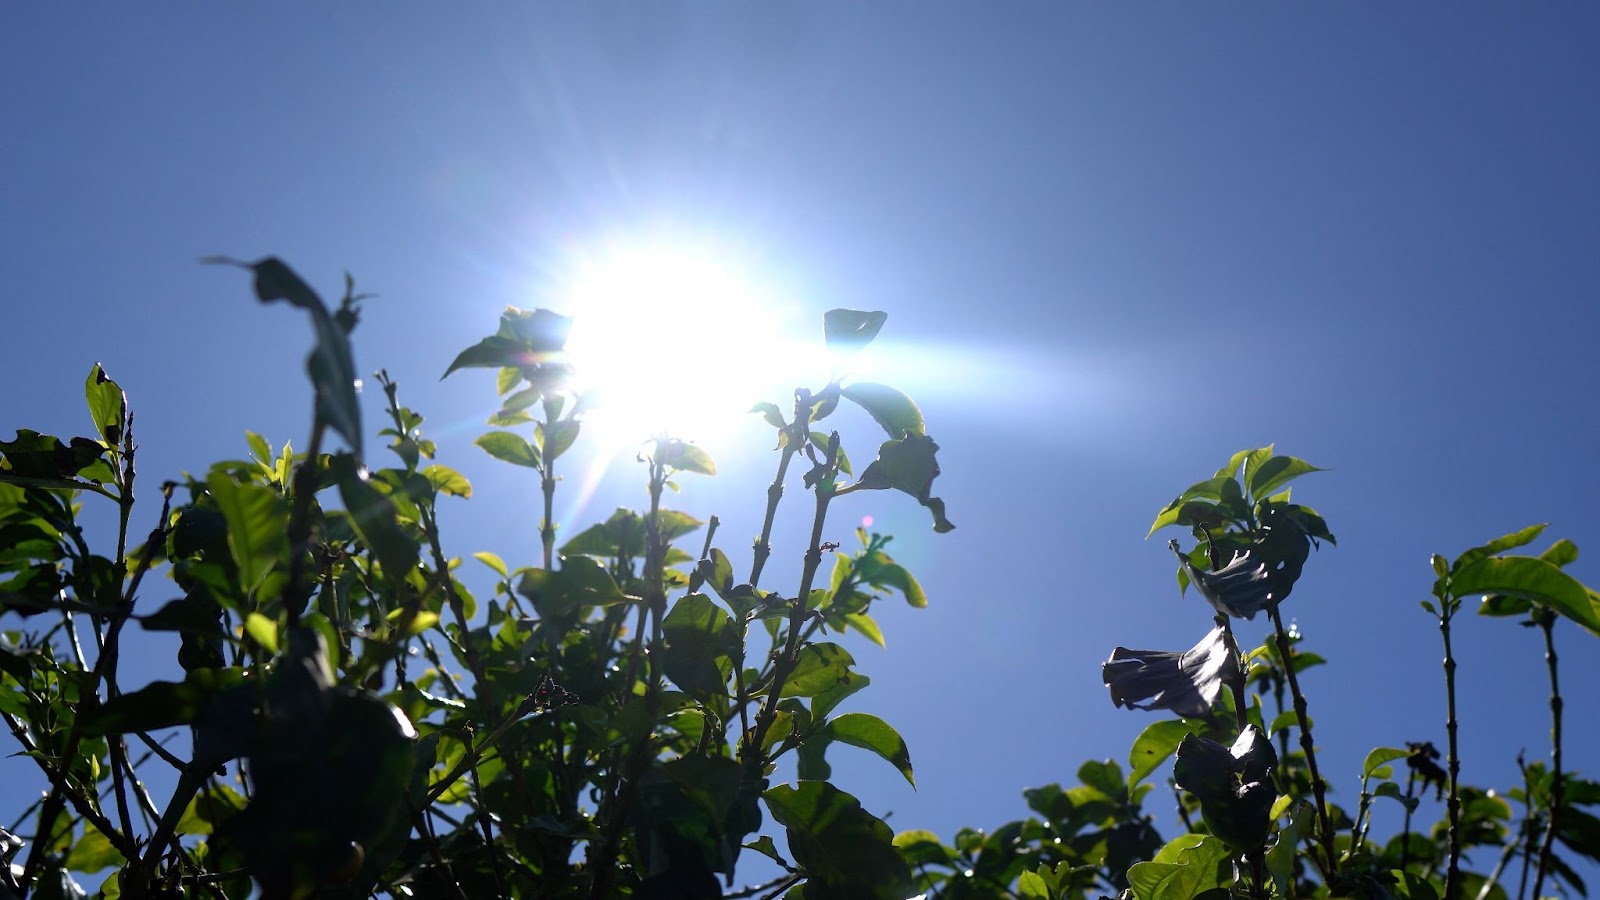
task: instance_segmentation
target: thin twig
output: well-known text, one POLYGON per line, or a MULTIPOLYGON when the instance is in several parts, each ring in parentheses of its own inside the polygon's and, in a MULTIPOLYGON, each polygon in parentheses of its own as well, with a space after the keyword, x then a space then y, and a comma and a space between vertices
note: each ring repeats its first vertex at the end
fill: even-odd
POLYGON ((1326 862, 1324 872, 1325 882, 1331 890, 1333 880, 1337 875, 1337 859, 1332 823, 1326 807, 1326 786, 1319 772, 1305 697, 1301 691, 1295 671, 1293 649, 1276 603, 1267 607, 1273 624, 1280 656, 1293 700, 1300 732, 1301 747, 1306 759, 1316 804, 1316 815, 1326 862))
POLYGON ((1552 748, 1552 782, 1546 827, 1540 846, 1532 896, 1537 900, 1541 895, 1542 886, 1549 866, 1553 845, 1558 829, 1563 798, 1562 719, 1563 701, 1560 695, 1558 673, 1558 660, 1553 641, 1554 612, 1541 608, 1534 617, 1542 629, 1551 688, 1550 705, 1552 720, 1551 734, 1552 748))

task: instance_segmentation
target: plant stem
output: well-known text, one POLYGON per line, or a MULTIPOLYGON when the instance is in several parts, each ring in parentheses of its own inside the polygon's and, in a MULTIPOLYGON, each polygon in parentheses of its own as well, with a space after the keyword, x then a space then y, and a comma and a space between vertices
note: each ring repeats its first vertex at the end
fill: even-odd
POLYGON ((1476 895, 1476 900, 1487 900, 1512 856, 1516 852, 1517 843, 1513 841, 1507 843, 1493 870, 1492 870, 1476 895))
MULTIPOLYGON (((1400 870, 1403 872, 1407 870, 1409 859, 1409 852, 1411 832, 1411 821, 1413 804, 1408 802, 1404 806, 1405 810, 1403 818, 1401 857, 1400 858, 1400 870)), ((1415 793, 1416 771, 1408 767, 1408 776, 1405 797, 1409 800, 1415 800, 1415 793)))
POLYGON ((1552 720, 1551 734, 1552 748, 1552 782, 1548 814, 1545 831, 1540 846, 1532 896, 1537 900, 1541 895, 1542 886, 1550 861, 1553 843, 1557 832, 1563 800, 1562 717, 1563 703, 1560 693, 1558 675, 1558 660, 1553 641, 1554 613, 1546 609, 1539 609, 1534 617, 1542 629, 1551 688, 1550 705, 1552 720))
MULTIPOLYGON (((752 754, 757 754, 775 717, 776 707, 786 679, 793 669, 801 643, 802 632, 809 610, 808 606, 811 590, 822 559, 821 539, 829 504, 833 496, 831 480, 825 480, 815 486, 816 503, 810 540, 805 556, 799 592, 792 605, 785 647, 775 662, 766 700, 757 718, 753 740, 745 749, 752 754)), ((837 464, 838 436, 835 431, 830 439, 826 463, 831 469, 837 464)), ((746 764, 757 756, 752 755, 745 760, 746 764)))
POLYGON ((1311 729, 1311 722, 1307 712, 1307 703, 1298 683, 1293 656, 1293 649, 1276 603, 1267 608, 1274 627, 1279 654, 1292 697, 1299 727, 1301 748, 1306 757, 1316 805, 1315 811, 1327 866, 1323 873, 1330 889, 1337 874, 1337 860, 1332 823, 1326 807, 1326 786, 1319 772, 1311 729))
POLYGON ((541 486, 543 505, 543 515, 540 527, 540 533, 544 565, 546 571, 554 569, 555 543, 556 528, 553 519, 553 499, 557 482, 553 472, 553 460, 545 459, 542 473, 541 486))
POLYGON ((778 505, 783 496, 786 473, 792 459, 807 440, 811 407, 811 393, 805 389, 797 389, 795 394, 794 421, 789 427, 775 478, 767 491, 767 504, 762 530, 754 545, 753 561, 749 583, 754 589, 759 583, 760 577, 771 552, 770 538, 778 505))
POLYGON ((1460 888, 1459 860, 1461 853, 1460 825, 1461 807, 1458 785, 1460 765, 1459 757, 1455 683, 1456 662, 1454 658, 1451 640, 1450 621, 1458 602, 1454 597, 1441 597, 1441 611, 1439 622, 1444 649, 1443 667, 1445 675, 1447 702, 1447 738, 1448 746, 1447 761, 1448 791, 1447 808, 1448 822, 1446 879, 1444 900, 1458 900, 1460 888))
MULTIPOLYGON (((666 466, 651 458, 649 483, 650 509, 646 522, 645 595, 641 613, 639 634, 635 634, 635 648, 639 646, 647 619, 651 634, 644 658, 647 664, 645 703, 649 720, 654 721, 659 708, 662 679, 660 660, 662 644, 662 622, 666 609, 664 575, 666 547, 660 529, 660 500, 667 479, 666 466)), ((621 848, 621 841, 638 788, 638 782, 654 757, 650 732, 646 732, 627 752, 620 776, 620 782, 609 803, 600 813, 605 819, 605 834, 589 858, 593 878, 590 888, 590 900, 605 900, 611 896, 610 890, 621 848)))

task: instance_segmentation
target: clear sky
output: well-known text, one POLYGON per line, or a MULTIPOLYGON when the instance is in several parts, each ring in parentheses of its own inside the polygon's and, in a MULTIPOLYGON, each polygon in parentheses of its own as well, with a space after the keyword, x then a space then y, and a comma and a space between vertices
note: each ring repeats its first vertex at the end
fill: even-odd
MULTIPOLYGON (((916 396, 942 449, 941 493, 959 530, 934 536, 923 511, 896 494, 849 508, 898 536, 892 550, 923 580, 931 608, 878 610, 890 646, 855 652, 874 685, 852 706, 882 715, 908 739, 921 790, 913 793, 886 764, 846 747, 833 751, 837 779, 898 828, 992 827, 1023 814, 1022 788, 1072 778, 1085 758, 1118 758, 1153 715, 1112 709, 1098 670, 1114 646, 1186 649, 1210 627, 1203 602, 1178 596, 1164 539, 1142 540, 1159 507, 1241 448, 1269 443, 1334 471, 1303 478, 1295 496, 1325 514, 1341 545, 1316 553, 1286 610, 1331 664, 1305 678, 1323 761, 1341 804, 1355 806, 1360 760, 1371 746, 1445 738, 1438 632, 1417 604, 1432 583, 1428 561, 1538 520, 1588 553, 1570 571, 1600 584, 1596 320, 1600 249, 1600 10, 1580 3, 567 3, 461 7, 353 2, 325 6, 212 4, 10 5, 0 12, 1 431, 81 432, 83 375, 99 360, 132 396, 147 486, 245 451, 244 430, 305 442, 304 319, 254 303, 242 273, 194 264, 202 254, 279 255, 331 297, 345 269, 376 293, 354 338, 361 371, 384 367, 479 494, 443 522, 452 554, 492 549, 517 565, 536 560, 535 482, 470 445, 493 406, 492 377, 470 372, 437 381, 454 354, 491 330, 504 305, 566 307, 575 267, 619 248, 689 242, 740 270, 755 298, 819 341, 821 312, 840 305, 890 313, 872 374, 916 396)), ((1465 781, 1512 787, 1516 752, 1547 753, 1546 685, 1536 632, 1469 615, 1459 628, 1465 781)), ((722 476, 687 480, 677 507, 726 522, 719 543, 744 566, 772 459, 769 432, 753 418, 716 450, 722 476)), ((1600 643, 1562 625, 1569 767, 1600 777, 1600 643)), ((723 359, 728 379, 764 384, 770 352, 708 342, 687 307, 670 329, 670 354, 723 359)), ((566 526, 580 526, 642 498, 643 473, 622 454, 592 495, 569 479, 566 526)), ((790 553, 767 586, 790 584, 799 558, 799 505, 784 518, 790 553)), ((845 448, 870 459, 873 426, 858 422, 845 448)), ((0 760, 0 786, 26 770, 0 760)))

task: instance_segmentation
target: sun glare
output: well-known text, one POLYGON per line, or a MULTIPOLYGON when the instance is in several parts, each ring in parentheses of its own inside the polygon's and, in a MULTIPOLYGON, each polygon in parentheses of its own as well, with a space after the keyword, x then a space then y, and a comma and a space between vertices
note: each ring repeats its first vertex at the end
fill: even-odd
POLYGON ((752 277, 714 252, 696 247, 655 244, 618 249, 584 260, 563 296, 561 306, 575 321, 566 347, 586 398, 585 431, 601 445, 634 447, 662 433, 707 445, 711 450, 746 417, 753 402, 773 398, 762 393, 793 371, 780 305, 752 277))

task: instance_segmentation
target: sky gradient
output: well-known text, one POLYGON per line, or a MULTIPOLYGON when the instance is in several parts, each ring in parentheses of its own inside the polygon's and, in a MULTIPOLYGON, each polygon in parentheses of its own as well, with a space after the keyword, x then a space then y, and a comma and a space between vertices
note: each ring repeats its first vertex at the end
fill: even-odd
MULTIPOLYGON (((517 565, 536 561, 535 482, 470 446, 494 406, 492 377, 472 371, 437 380, 455 354, 491 330, 505 305, 563 307, 575 265, 612 247, 688 240, 735 264, 801 340, 820 341, 822 311, 839 305, 890 313, 870 374, 915 396, 938 443, 953 534, 933 535, 924 512, 901 496, 871 496, 845 514, 871 517, 931 596, 929 609, 880 608, 888 650, 850 644, 873 687, 850 703, 895 725, 910 744, 919 791, 870 755, 834 750, 836 779, 897 828, 995 827, 1024 813, 1023 788, 1073 777, 1085 758, 1119 759, 1154 715, 1112 709, 1098 670, 1114 646, 1188 648, 1211 626, 1203 601, 1178 595, 1165 535, 1143 540, 1160 507, 1242 448, 1267 444, 1330 469, 1295 484, 1341 540, 1315 554, 1285 611, 1331 664, 1305 676, 1323 766, 1342 805, 1355 807, 1360 761, 1371 747, 1445 738, 1439 636, 1425 612, 1431 552, 1448 556, 1536 521, 1588 552, 1569 571, 1598 584, 1596 286, 1600 284, 1600 11, 1578 3, 1217 4, 557 4, 463 11, 428 5, 7 7, 0 24, 0 270, 5 272, 0 428, 81 434, 83 375, 99 360, 130 394, 148 485, 245 452, 244 430, 303 445, 308 425, 304 319, 254 302, 241 272, 195 264, 202 255, 280 256, 331 298, 345 270, 376 294, 354 336, 359 370, 385 368, 477 495, 442 520, 451 554, 491 549, 517 565)), ((1467 615, 1458 628, 1464 782, 1513 787, 1516 753, 1547 754, 1547 690, 1537 632, 1467 615)), ((718 478, 685 480, 676 507, 725 522, 718 543, 744 568, 773 459, 770 431, 753 415, 717 448, 718 478)), ((1568 768, 1600 777, 1600 644, 1562 624, 1568 768)), ((643 470, 622 453, 592 492, 568 479, 566 534, 643 499, 643 470)), ((687 308, 664 353, 724 357, 729 378, 765 384, 768 349, 708 343, 687 308)), ((790 505, 767 586, 793 590, 805 509, 790 505)), ((870 460, 874 426, 857 418, 841 425, 851 455, 870 460)), ((367 424, 375 432, 382 392, 367 390, 367 424)), ((0 785, 27 767, 0 760, 0 785)), ((1383 809, 1374 833, 1399 826, 1383 809)))

